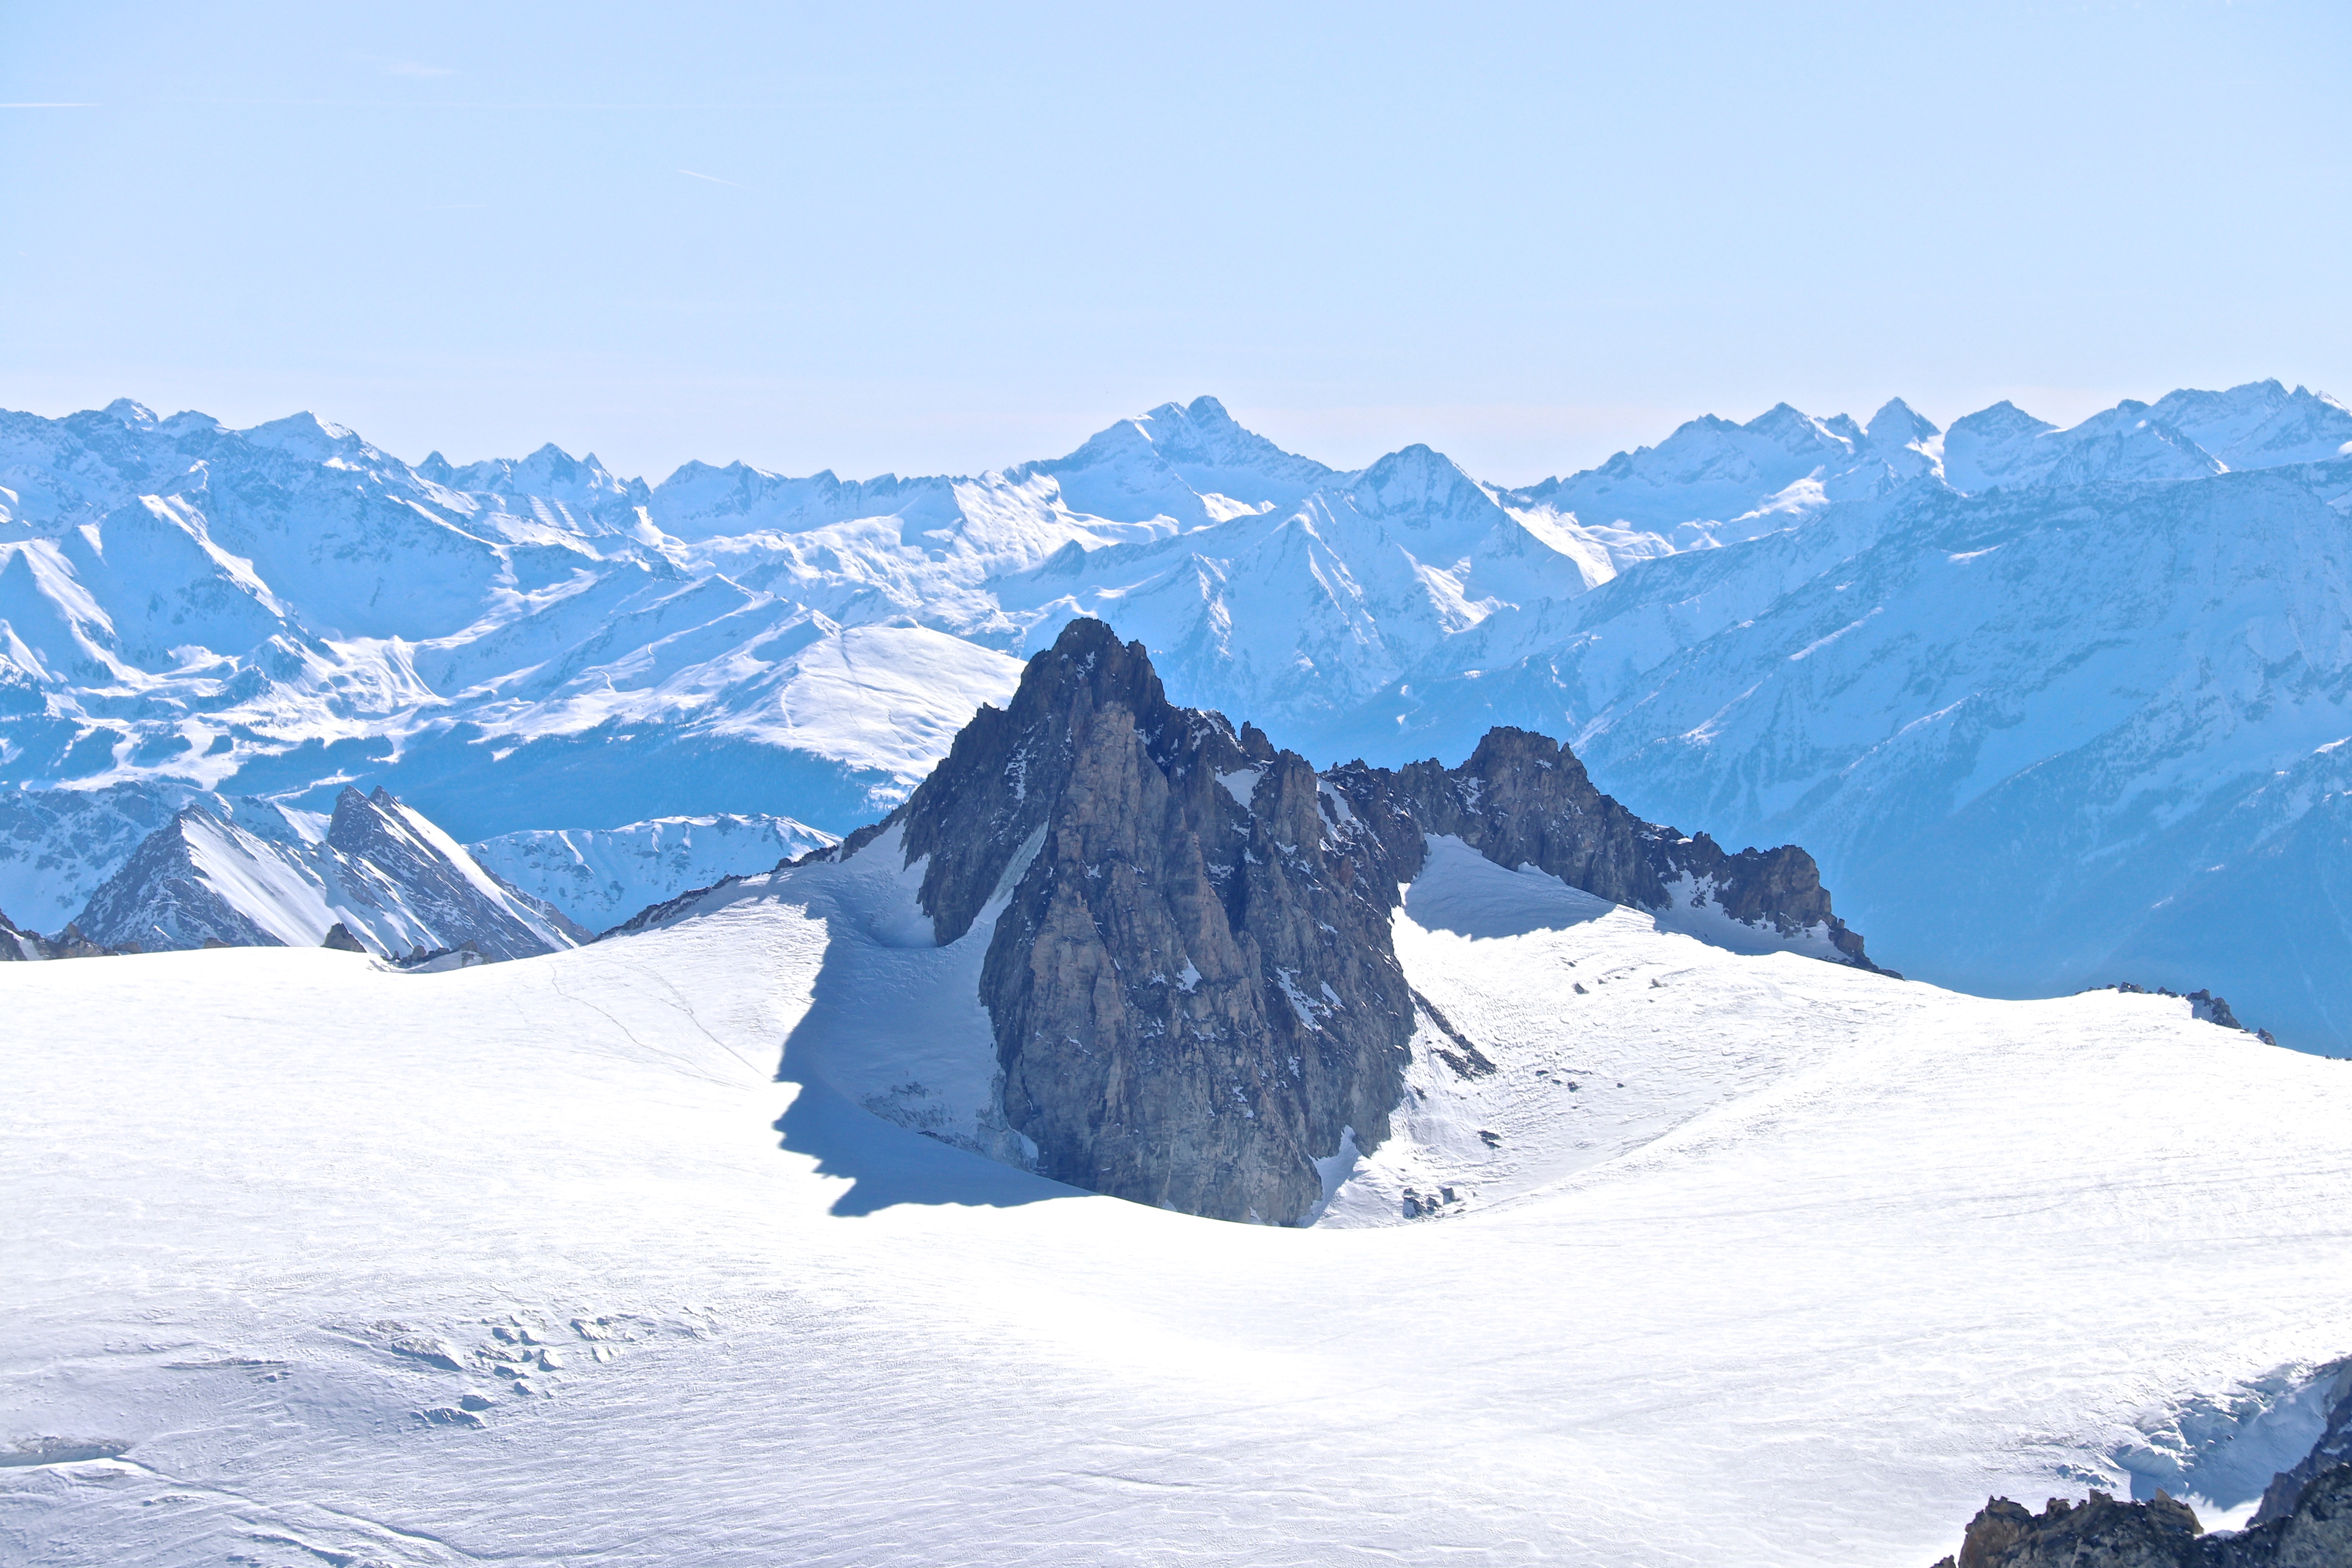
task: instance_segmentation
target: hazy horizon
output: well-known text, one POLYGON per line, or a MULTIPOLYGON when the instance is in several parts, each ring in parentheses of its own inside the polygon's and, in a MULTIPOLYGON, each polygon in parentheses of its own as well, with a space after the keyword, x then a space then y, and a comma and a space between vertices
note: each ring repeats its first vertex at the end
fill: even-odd
POLYGON ((1393 8, 1204 8, 1144 16, 1039 5, 1008 17, 899 6, 838 14, 719 5, 651 21, 621 6, 417 6, 374 17, 273 3, 200 15, 151 3, 78 7, 0 23, 0 195, 17 222, 0 251, 0 405, 53 416, 124 396, 246 426, 308 409, 403 456, 514 457, 547 442, 654 478, 693 458, 797 473, 972 472, 1066 450, 1112 419, 1208 392, 1276 442, 1346 468, 1421 440, 1499 483, 1577 470, 1707 412, 1742 420, 1777 402, 1860 417, 1898 394, 1938 424, 2003 398, 2063 424, 2124 398, 2270 377, 2352 395, 2352 305, 2339 285, 2352 220, 2335 82, 2352 54, 2352 15, 2314 3, 1888 12, 1884 6, 1501 9, 1442 19, 1393 8))

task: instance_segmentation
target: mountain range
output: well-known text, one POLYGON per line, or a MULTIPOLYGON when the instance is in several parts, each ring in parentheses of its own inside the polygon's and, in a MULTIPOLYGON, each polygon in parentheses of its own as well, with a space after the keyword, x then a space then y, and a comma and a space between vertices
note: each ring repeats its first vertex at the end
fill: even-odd
POLYGON ((1600 785, 1647 819, 1704 822, 1724 843, 1804 843, 1876 955, 1909 973, 1998 994, 2042 994, 2118 979, 2216 988, 2291 1045, 2352 1052, 2352 584, 2346 569, 2352 414, 2324 395, 2264 383, 2125 404, 2062 430, 2004 403, 1938 429, 1897 400, 1863 422, 1778 406, 1744 424, 1706 417, 1588 471, 1517 489, 1482 483, 1424 446, 1344 472, 1278 449, 1206 397, 1116 423, 1066 457, 967 478, 842 479, 691 464, 653 486, 549 447, 519 461, 405 463, 306 415, 243 431, 125 402, 58 420, 0 415, 0 909, 54 931, 199 794, 328 815, 345 786, 389 789, 460 839, 625 827, 665 816, 772 816, 838 835, 905 800, 978 707, 1008 700, 1025 656, 1083 614, 1147 644, 1171 700, 1276 725, 1316 763, 1461 760, 1496 724, 1569 740, 1600 785))

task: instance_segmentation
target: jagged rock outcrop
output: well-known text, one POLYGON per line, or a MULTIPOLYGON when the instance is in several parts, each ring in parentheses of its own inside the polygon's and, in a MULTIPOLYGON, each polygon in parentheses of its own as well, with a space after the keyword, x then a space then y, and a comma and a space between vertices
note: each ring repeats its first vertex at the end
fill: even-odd
POLYGON ((1616 902, 1645 909, 1712 904, 1733 920, 1793 938, 1813 931, 1853 965, 1877 971, 1864 955, 1864 941, 1835 917, 1812 858, 1796 846, 1727 854, 1707 836, 1647 823, 1594 786, 1568 746, 1524 729, 1498 728, 1489 731, 1465 763, 1450 771, 1433 760, 1390 771, 1351 763, 1333 771, 1328 780, 1386 842, 1402 876, 1409 880, 1421 868, 1426 835, 1455 835, 1497 865, 1537 867, 1580 889, 1616 902))
MULTIPOLYGON (((2352 1361, 2346 1361, 2336 1369, 2324 1397, 2327 1402, 2327 1422, 2310 1453, 2296 1465, 2275 1475, 2263 1494, 2251 1522, 2259 1526, 2286 1517, 2294 1510, 2304 1491, 2320 1474, 2340 1467, 2352 1466, 2352 1361)), ((2352 1563, 2352 1552, 2344 1559, 2352 1563)))
POLYGON ((120 869, 95 891, 77 924, 97 944, 156 951, 218 945, 320 945, 331 927, 379 954, 447 948, 470 941, 485 957, 505 959, 546 952, 586 942, 588 935, 561 915, 499 882, 437 826, 380 788, 371 797, 346 787, 327 821, 257 801, 190 805, 146 839, 120 869))
POLYGON ((2188 1000, 2191 1005, 2193 1017, 2227 1028, 2253 1035, 2267 1044, 2276 1045, 2276 1040, 2269 1029, 2252 1027, 2240 1020, 2226 999, 2204 988, 2182 994, 2163 986, 2150 988, 2128 982, 2120 982, 2107 986, 2093 988, 2129 994, 2152 994, 2188 1000))
POLYGON ((63 932, 54 939, 42 937, 38 932, 18 928, 0 911, 0 962, 38 961, 90 956, 111 956, 140 951, 135 944, 119 948, 107 947, 90 941, 75 923, 69 922, 63 932))
POLYGON ((1367 1148, 1387 1137, 1413 1029, 1413 1001, 1387 935, 1401 879, 1381 838, 1343 820, 1309 763, 1254 731, 1168 703, 1140 644, 1122 645, 1101 622, 1076 621, 1032 665, 1006 710, 983 708, 899 814, 908 859, 929 857, 920 896, 941 942, 962 936, 992 900, 1003 898, 981 980, 998 1040, 1007 1121, 1036 1144, 1041 1173, 1097 1191, 1216 1217, 1291 1223, 1306 1218, 1323 1193, 1314 1160, 1338 1152, 1346 1128, 1367 1148))
POLYGON ((1040 1173, 1093 1190, 1211 1216, 1290 1224, 1308 1219, 1324 1193, 1316 1161, 1386 1139, 1418 1017, 1461 1049, 1441 1052, 1465 1074, 1492 1068, 1407 985, 1391 940, 1391 920, 1433 835, 1456 834, 1499 864, 1537 866, 1603 898, 1653 909, 1691 902, 1865 968, 1861 940, 1835 919, 1811 858, 1794 847, 1727 855, 1706 837, 1645 823, 1594 788, 1567 748, 1527 731, 1496 730, 1459 769, 1425 762, 1394 773, 1354 763, 1324 775, 1251 726, 1169 703, 1140 642, 1122 645, 1103 623, 1078 619, 1031 663, 1007 709, 982 708, 934 773, 892 816, 818 856, 846 858, 897 826, 907 865, 924 864, 919 900, 944 944, 993 913, 980 989, 996 1034, 1005 1121, 1034 1143, 1040 1173))
POLYGON ((35 961, 47 956, 41 950, 41 940, 37 933, 21 931, 9 921, 4 911, 0 911, 0 962, 35 961))
POLYGON ((2160 1492, 2147 1503, 2121 1502, 2095 1489, 2081 1505, 2053 1498, 2039 1516, 2006 1499, 1992 1499, 1969 1524, 1958 1557, 1945 1557, 1935 1568, 2342 1568, 2352 1562, 2352 1465, 2338 1464, 2302 1487, 2290 1511, 2242 1531, 2206 1535, 2193 1510, 2160 1492))
POLYGON ((46 941, 37 932, 21 930, 10 921, 4 911, 0 911, 0 962, 37 961, 50 956, 46 941))

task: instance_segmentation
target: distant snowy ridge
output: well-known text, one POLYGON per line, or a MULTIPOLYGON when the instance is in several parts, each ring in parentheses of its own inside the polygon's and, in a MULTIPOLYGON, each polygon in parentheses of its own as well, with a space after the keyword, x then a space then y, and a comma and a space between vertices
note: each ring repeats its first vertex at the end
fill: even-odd
POLYGON ((318 947, 338 925, 367 951, 394 957, 469 947, 489 961, 529 956, 574 946, 589 934, 560 913, 497 879, 431 822, 380 788, 372 797, 346 787, 330 817, 256 800, 211 800, 184 806, 92 895, 77 925, 94 943, 152 952, 208 945, 318 947))
POLYGON ((838 833, 904 799, 974 710, 1012 691, 1021 658, 1079 613, 1145 640, 1177 700, 1277 722, 1321 761, 1454 756, 1496 721, 1575 741, 1601 783, 1654 819, 1706 820, 1728 835, 1807 842, 1890 963, 1954 983, 2042 993, 2122 978, 2220 986, 2291 1038, 2352 1051, 2352 937, 2331 878, 2352 886, 2332 743, 2352 731, 2329 630, 2352 616, 2332 554, 2352 497, 2352 414, 2328 396, 2269 382, 2125 404, 2063 431, 2004 404, 1937 429, 1897 399, 1862 422, 1779 406, 1744 424, 1706 417, 1589 471, 1517 489, 1483 484, 1424 447, 1348 473, 1278 449, 1206 397, 1113 424, 1067 457, 972 477, 845 480, 693 464, 653 486, 549 447, 518 461, 405 464, 307 415, 244 431, 124 404, 64 419, 0 418, 0 905, 52 930, 160 822, 197 792, 259 795, 322 811, 346 781, 391 787, 467 839, 712 814, 782 816, 838 833), (2042 845, 1924 926, 1904 868, 1928 857, 1983 884, 2015 826, 1979 800, 2037 793, 2042 845), (2309 893, 2312 910, 2281 943, 2236 914, 2309 893), (2191 931, 2241 944, 2220 964, 2175 949, 2191 931), (1768 700, 1789 703, 1801 745, 1763 723, 1768 700), (2245 586, 2201 601, 2179 570, 2245 586), (2041 594, 2027 560, 2079 585, 2041 594), (1949 580, 1908 570, 1914 559, 1954 561, 1949 580), (2126 671, 2104 689, 2067 670, 2126 671), (1904 599, 1858 602, 1901 579, 1904 599))
POLYGON ((528 831, 500 836, 467 847, 478 863, 519 890, 553 906, 587 930, 602 931, 656 904, 732 877, 768 870, 838 838, 787 816, 722 815, 698 817, 666 817, 614 828, 528 831))

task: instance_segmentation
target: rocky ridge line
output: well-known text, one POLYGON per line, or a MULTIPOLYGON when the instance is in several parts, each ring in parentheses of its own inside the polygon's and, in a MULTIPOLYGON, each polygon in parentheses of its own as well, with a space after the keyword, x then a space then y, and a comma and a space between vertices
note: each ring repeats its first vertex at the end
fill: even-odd
MULTIPOLYGON (((1250 725, 1169 703, 1141 643, 1122 644, 1104 623, 1080 618, 1031 662, 1006 709, 982 708, 939 767, 891 816, 808 858, 847 858, 898 826, 907 866, 925 862, 919 901, 945 944, 995 910, 980 988, 996 1035, 1006 1121, 1034 1142, 1039 1173, 1083 1188, 1213 1217, 1294 1225, 1309 1219, 1325 1194, 1318 1162, 1386 1140, 1418 1019, 1429 1014, 1402 976, 1390 923, 1434 835, 1456 835, 1499 865, 1537 867, 1600 897, 1650 910, 1694 902, 1792 942, 1811 935, 1845 963, 1872 970, 1860 937, 1837 921, 1811 857, 1792 847, 1728 855, 1708 838, 1644 822, 1595 788, 1566 746, 1521 730, 1495 730, 1460 768, 1423 762, 1394 772, 1352 763, 1324 775, 1250 725)), ((1433 1016, 1454 1071, 1492 1070, 1483 1055, 1433 1016)), ((622 929, 659 920, 658 907, 622 929)))

